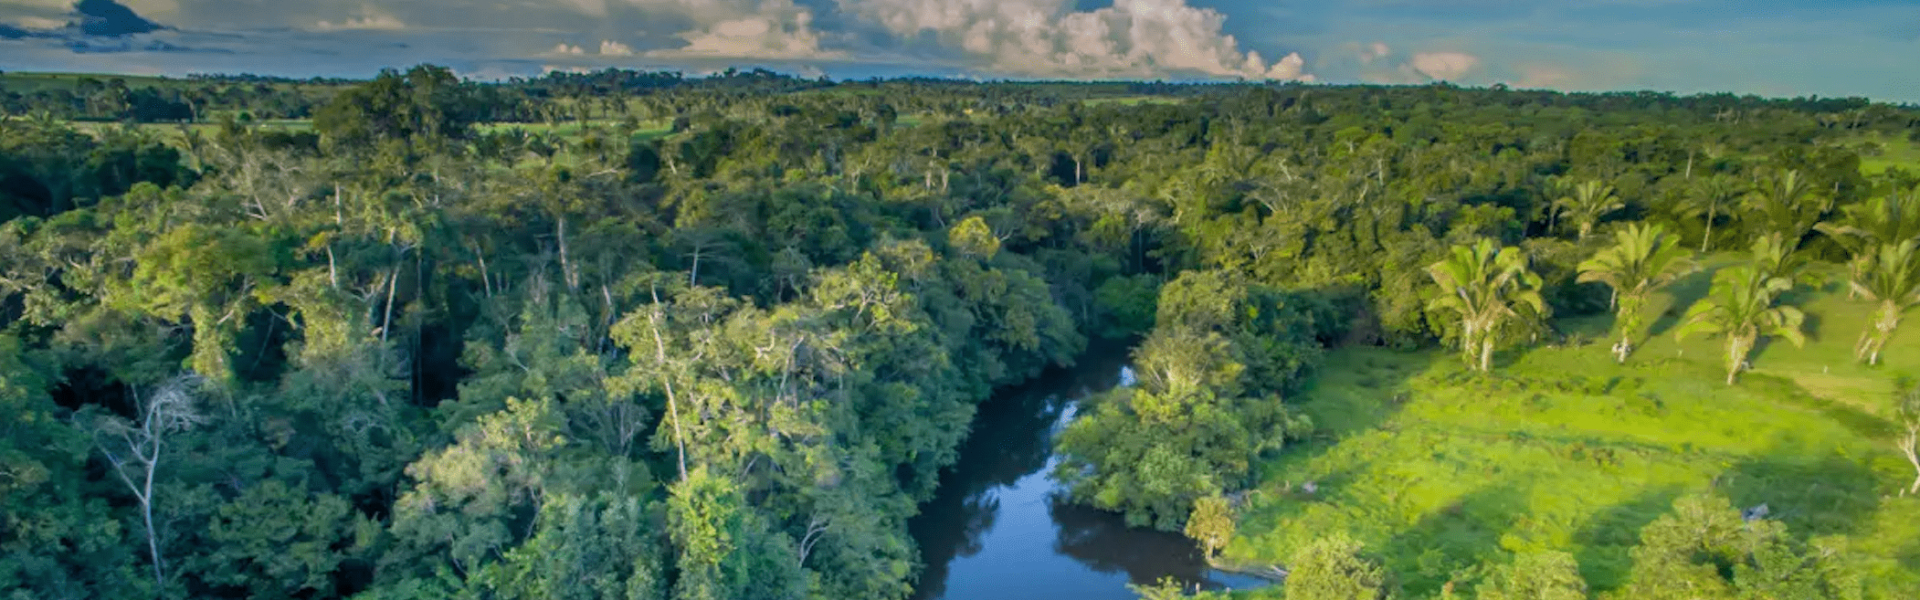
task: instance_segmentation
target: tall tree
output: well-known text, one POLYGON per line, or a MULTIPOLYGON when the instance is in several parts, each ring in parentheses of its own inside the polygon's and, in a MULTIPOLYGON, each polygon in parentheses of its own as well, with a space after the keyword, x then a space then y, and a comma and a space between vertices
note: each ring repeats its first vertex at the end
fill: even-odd
POLYGON ((1527 319, 1544 318, 1548 310, 1540 293, 1542 279, 1529 269, 1524 251, 1517 247, 1499 247, 1490 239, 1482 239, 1472 246, 1455 246, 1448 258, 1428 266, 1428 274, 1440 288, 1441 293, 1430 302, 1429 310, 1456 315, 1459 323, 1458 341, 1464 356, 1482 372, 1490 371, 1492 353, 1503 336, 1515 325, 1527 319))
POLYGON ((1879 245, 1877 252, 1857 256, 1850 266, 1851 276, 1849 283, 1852 292, 1877 305, 1873 316, 1856 347, 1856 356, 1872 364, 1877 364, 1881 351, 1896 329, 1905 310, 1920 305, 1920 251, 1915 250, 1920 244, 1911 239, 1900 243, 1879 245))
POLYGON ((1920 187, 1905 195, 1895 192, 1842 208, 1842 217, 1829 222, 1818 224, 1815 228, 1858 256, 1877 251, 1880 246, 1898 244, 1905 241, 1920 241, 1920 187))
POLYGON ((1699 252, 1708 252, 1712 246, 1714 228, 1724 213, 1735 203, 1750 192, 1750 188, 1738 178, 1723 174, 1717 174, 1710 177, 1693 180, 1687 191, 1680 212, 1690 218, 1704 217, 1704 229, 1699 252))
POLYGON ((1558 214, 1566 214, 1578 227, 1577 239, 1582 240, 1586 239, 1600 220, 1609 214, 1625 207, 1624 203, 1620 201, 1613 186, 1597 180, 1589 180, 1572 187, 1569 194, 1555 200, 1554 205, 1558 214))
POLYGON ((167 382, 145 397, 137 399, 139 421, 132 421, 116 416, 96 416, 87 425, 95 436, 96 445, 118 479, 136 499, 141 514, 156 591, 164 591, 167 586, 167 575, 161 551, 161 532, 155 522, 156 481, 158 473, 167 460, 174 436, 208 422, 192 394, 197 378, 179 377, 167 382))
POLYGON ((1623 363, 1632 350, 1635 335, 1639 333, 1645 304, 1652 292, 1667 285, 1692 268, 1687 252, 1679 246, 1679 236, 1670 235, 1659 225, 1636 224, 1616 232, 1616 245, 1602 250, 1594 257, 1580 264, 1578 282, 1603 282, 1613 289, 1616 301, 1616 329, 1620 338, 1613 348, 1617 361, 1623 363))
POLYGON ((1800 242, 1832 207, 1832 197, 1818 195, 1807 177, 1798 170, 1779 170, 1761 179, 1754 190, 1748 194, 1744 207, 1747 211, 1742 219, 1747 222, 1750 233, 1756 237, 1771 234, 1782 235, 1792 247, 1798 247, 1800 242))
POLYGON ((1727 384, 1733 384, 1739 372, 1748 368, 1747 357, 1762 335, 1778 335, 1797 345, 1804 345, 1805 339, 1802 329, 1804 314, 1795 307, 1773 305, 1779 296, 1793 286, 1787 278, 1772 276, 1756 264, 1725 268, 1716 274, 1709 296, 1689 310, 1676 337, 1683 338, 1694 333, 1721 334, 1727 336, 1727 384))

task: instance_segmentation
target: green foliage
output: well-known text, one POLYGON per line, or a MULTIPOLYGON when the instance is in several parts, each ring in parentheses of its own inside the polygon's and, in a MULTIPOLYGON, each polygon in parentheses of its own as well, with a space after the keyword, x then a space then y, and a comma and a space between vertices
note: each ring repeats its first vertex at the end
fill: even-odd
POLYGON ((1192 514, 1188 518, 1184 533, 1201 545, 1204 553, 1210 559, 1233 537, 1234 527, 1232 509, 1227 499, 1219 496, 1207 496, 1195 501, 1192 514))
POLYGON ((1588 596, 1586 583, 1579 571, 1579 564, 1573 555, 1564 552, 1547 551, 1520 554, 1510 563, 1497 567, 1487 580, 1477 587, 1475 597, 1481 600, 1585 600, 1588 596))
POLYGON ((1547 317, 1547 309, 1539 291, 1542 279, 1529 270, 1522 250, 1512 247, 1499 247, 1492 240, 1482 239, 1472 246, 1455 246, 1450 257, 1427 267, 1429 274, 1441 290, 1428 306, 1433 313, 1452 315, 1458 322, 1454 335, 1465 358, 1483 372, 1490 371, 1494 348, 1547 317))
POLYGON ((1617 244, 1601 251, 1588 261, 1581 263, 1578 282, 1603 282, 1613 289, 1616 307, 1615 329, 1621 337, 1614 350, 1617 360, 1623 362, 1632 349, 1635 336, 1639 334, 1643 324, 1645 305, 1651 292, 1667 285, 1692 268, 1686 251, 1679 247, 1679 238, 1669 235, 1659 226, 1630 225, 1616 233, 1617 244))
POLYGON ((1674 503, 1673 513, 1651 523, 1641 532, 1642 544, 1633 551, 1635 566, 1630 582, 1616 593, 1619 598, 1679 599, 1684 598, 1860 598, 1860 582, 1837 561, 1840 549, 1829 546, 1833 541, 1817 540, 1808 545, 1787 536, 1785 526, 1773 520, 1742 521, 1740 513, 1720 497, 1695 495, 1681 498, 1674 503))
POLYGON ((1380 567, 1361 555, 1362 547, 1357 541, 1342 535, 1333 535, 1309 544, 1293 555, 1285 586, 1285 599, 1290 600, 1383 600, 1389 597, 1391 592, 1386 574, 1380 567))
POLYGON ((1251 286, 1218 272, 1189 272, 1162 288, 1154 332, 1135 350, 1134 361, 1140 387, 1115 390, 1098 398, 1060 435, 1058 445, 1065 456, 1056 473, 1072 487, 1074 498, 1097 507, 1124 512, 1130 523, 1178 531, 1200 499, 1242 488, 1252 461, 1264 451, 1280 449, 1287 439, 1306 435, 1311 423, 1287 411, 1278 394, 1302 376, 1319 355, 1314 340, 1318 327, 1312 313, 1295 305, 1311 305, 1306 298, 1251 286))
MULTIPOLYGON (((1770 278, 1903 236, 1910 174, 1862 179, 1859 140, 1906 135, 1913 111, 1854 100, 1539 94, 1489 89, 811 81, 756 70, 697 77, 612 70, 482 85, 428 65, 362 82, 218 76, 186 79, 0 74, 0 184, 0 415, 0 597, 909 597, 917 559, 904 522, 932 492, 982 398, 1053 366, 1071 364, 1091 337, 1142 341, 1134 358, 1141 385, 1088 403, 1061 440, 1075 499, 1198 536, 1237 562, 1281 506, 1311 521, 1339 509, 1398 519, 1392 527, 1351 531, 1420 592, 1560 539, 1596 510, 1573 489, 1629 507, 1604 532, 1632 531, 1658 504, 1613 481, 1697 487, 1725 460, 1764 461, 1738 481, 1789 481, 1809 533, 1877 532, 1827 547, 1898 589, 1905 520, 1897 502, 1879 503, 1848 460, 1744 444, 1801 436, 1836 448, 1835 421, 1873 431, 1885 408, 1851 403, 1881 396, 1913 359, 1890 351, 1879 370, 1827 358, 1825 346, 1766 348, 1760 376, 1712 398, 1749 411, 1709 407, 1693 380, 1706 347, 1648 338, 1640 363, 1669 382, 1570 350, 1523 353, 1507 376, 1472 378, 1447 369, 1421 384, 1449 399, 1436 408, 1399 385, 1420 357, 1324 372, 1347 389, 1308 414, 1297 400, 1327 346, 1384 344, 1414 350, 1449 338, 1469 349, 1592 331, 1598 296, 1573 281, 1586 249, 1549 236, 1564 218, 1585 237, 1611 219, 1672 217, 1707 247, 1766 242, 1770 278), (1425 270, 1458 245, 1511 284, 1489 291, 1512 312, 1463 337, 1468 302, 1425 270), (1725 454, 1641 457, 1646 445, 1730 448, 1725 454), (1540 477, 1556 501, 1523 502, 1525 481, 1501 473, 1540 477), (1433 499, 1376 503, 1388 481, 1433 499), (1343 496, 1276 492, 1310 479, 1343 496), (1790 428, 1768 401, 1805 403, 1790 428), (1700 205, 1681 202, 1699 181, 1718 182, 1700 205), (1373 447, 1348 451, 1308 425, 1373 447), (1505 468, 1428 468, 1458 458, 1505 468), (1516 523, 1515 541, 1487 531, 1491 522, 1516 523), (1370 480, 1397 460, 1428 461, 1370 480), (1765 188, 1737 207, 1745 180, 1765 188), (1513 244, 1473 254, 1483 237, 1513 244)), ((1576 556, 1598 588, 1618 587, 1627 550, 1609 539, 1576 556)), ((1820 296, 1819 327, 1877 330, 1864 310, 1820 296)), ((1755 549, 1752 569, 1782 573, 1812 545, 1755 549)), ((1900 349, 1906 333, 1887 329, 1875 343, 1900 349)), ((1650 299, 1651 331, 1673 325, 1650 299)), ((1302 544, 1265 540, 1276 557, 1302 544)))
POLYGON ((1144 334, 1151 330, 1155 322, 1160 283, 1153 275, 1141 275, 1113 277, 1104 282, 1094 291, 1096 304, 1102 317, 1099 337, 1110 339, 1125 339, 1144 334))
POLYGON ((1780 336, 1798 346, 1806 344, 1803 330, 1804 314, 1795 307, 1773 305, 1779 295, 1791 289, 1792 285, 1788 279, 1771 275, 1763 265, 1729 267, 1716 273, 1711 294, 1689 309, 1675 335, 1683 338, 1692 334, 1724 335, 1727 339, 1726 362, 1727 384, 1733 384, 1738 373, 1749 368, 1746 359, 1762 335, 1780 336))
POLYGON ((1915 306, 1920 306, 1920 243, 1910 239, 1902 242, 1882 244, 1875 251, 1859 253, 1850 265, 1851 278, 1848 283, 1853 293, 1876 305, 1871 328, 1863 331, 1856 352, 1857 357, 1871 364, 1878 364, 1882 350, 1897 328, 1904 312, 1915 306))

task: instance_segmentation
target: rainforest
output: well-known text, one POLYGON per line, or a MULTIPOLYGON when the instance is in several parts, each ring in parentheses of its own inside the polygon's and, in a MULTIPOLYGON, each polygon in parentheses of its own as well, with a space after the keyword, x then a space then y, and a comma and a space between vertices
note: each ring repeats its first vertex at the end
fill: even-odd
POLYGON ((1235 598, 1338 599, 1907 599, 1920 594, 1920 326, 1903 322, 1920 304, 1920 107, 1841 98, 1532 91, 1502 86, 976 82, 923 78, 829 81, 756 70, 699 75, 615 70, 482 82, 427 64, 363 80, 0 73, 0 598, 714 599, 1235 598))

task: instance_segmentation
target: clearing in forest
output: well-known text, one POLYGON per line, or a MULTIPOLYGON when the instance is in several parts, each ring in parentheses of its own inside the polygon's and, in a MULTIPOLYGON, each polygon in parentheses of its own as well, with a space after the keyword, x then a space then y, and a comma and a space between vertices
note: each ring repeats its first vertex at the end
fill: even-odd
POLYGON ((1333 353, 1299 403, 1320 428, 1316 436, 1267 463, 1225 556, 1230 563, 1283 563, 1294 550, 1318 537, 1343 530, 1364 543, 1413 597, 1434 597, 1449 580, 1470 581, 1473 566, 1502 564, 1519 551, 1558 550, 1574 554, 1591 589, 1605 591, 1625 583, 1641 528, 1667 512, 1680 495, 1714 489, 1743 507, 1766 503, 1794 536, 1847 535, 1855 552, 1876 562, 1868 568, 1870 584, 1881 598, 1920 598, 1920 498, 1896 496, 1915 475, 1889 442, 1892 391, 1898 377, 1920 375, 1920 328, 1902 328, 1877 369, 1854 362, 1851 350, 1870 311, 1832 282, 1788 299, 1808 312, 1808 345, 1763 344, 1736 386, 1724 385, 1720 338, 1673 339, 1678 315, 1705 291, 1708 272, 1688 277, 1654 300, 1651 334, 1625 365, 1614 364, 1605 344, 1605 318, 1561 324, 1571 342, 1522 349, 1505 356, 1491 376, 1473 375, 1452 352, 1346 348, 1333 353), (1300 490, 1310 480, 1316 493, 1300 490))

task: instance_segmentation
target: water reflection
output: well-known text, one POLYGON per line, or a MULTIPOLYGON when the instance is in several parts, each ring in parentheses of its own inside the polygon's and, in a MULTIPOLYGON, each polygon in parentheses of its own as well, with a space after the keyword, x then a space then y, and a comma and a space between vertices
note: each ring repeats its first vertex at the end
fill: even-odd
POLYGON ((1213 588, 1225 583, 1250 588, 1253 581, 1210 574, 1194 545, 1178 534, 1126 528, 1120 516, 1060 502, 1060 491, 1048 475, 1053 464, 1052 437, 1058 426, 1070 419, 1077 400, 1108 389, 1132 374, 1123 372, 1125 355, 1118 352, 1084 357, 1077 368, 1053 372, 1025 386, 1002 393, 982 406, 954 469, 943 473, 938 493, 908 525, 920 547, 925 566, 914 598, 922 600, 1010 600, 1025 598, 1133 599, 1125 584, 1151 582, 1167 576, 1213 588))

